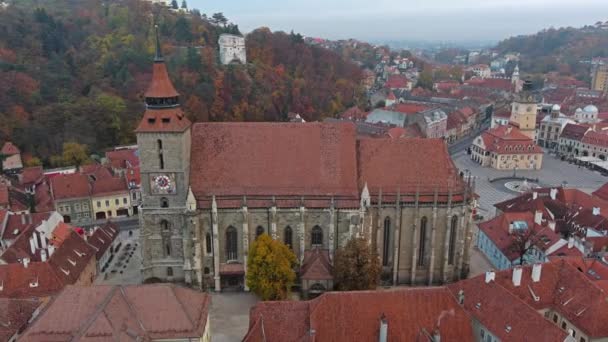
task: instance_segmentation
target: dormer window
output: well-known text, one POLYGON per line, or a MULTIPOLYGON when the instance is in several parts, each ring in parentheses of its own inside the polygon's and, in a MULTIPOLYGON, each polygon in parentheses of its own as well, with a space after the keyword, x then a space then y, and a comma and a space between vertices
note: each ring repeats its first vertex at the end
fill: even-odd
POLYGON ((39 286, 38 279, 37 277, 36 280, 31 280, 29 284, 30 288, 35 288, 39 286))
POLYGON ((156 120, 155 118, 148 118, 148 123, 151 124, 155 124, 156 120))
POLYGON ((65 275, 69 275, 71 273, 67 270, 64 270, 61 266, 60 269, 65 275))
POLYGON ((82 253, 77 250, 74 250, 75 254, 79 257, 82 257, 87 254, 83 253, 82 253))
POLYGON ((3 281, 1 281, 0 284, 0 292, 3 291, 3 281))
POLYGON ((67 259, 69 263, 73 266, 76 266, 76 262, 75 262, 68 258, 69 259, 67 259))
POLYGON ((170 118, 162 118, 162 123, 170 123, 170 118))

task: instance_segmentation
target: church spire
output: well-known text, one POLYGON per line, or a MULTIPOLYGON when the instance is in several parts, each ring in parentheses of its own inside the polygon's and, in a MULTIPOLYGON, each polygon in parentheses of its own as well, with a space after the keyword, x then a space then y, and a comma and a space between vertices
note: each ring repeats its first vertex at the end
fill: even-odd
POLYGON ((155 24, 155 31, 156 47, 156 51, 155 55, 154 62, 164 62, 164 60, 162 54, 161 46, 160 41, 158 30, 158 26, 159 25, 155 24))

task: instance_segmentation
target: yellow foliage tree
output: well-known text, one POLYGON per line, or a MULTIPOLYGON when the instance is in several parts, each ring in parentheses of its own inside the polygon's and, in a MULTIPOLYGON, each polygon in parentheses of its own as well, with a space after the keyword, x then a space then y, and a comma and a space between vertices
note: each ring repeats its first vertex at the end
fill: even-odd
POLYGON ((263 300, 282 300, 286 299, 290 288, 294 282, 296 277, 294 270, 296 263, 296 256, 285 244, 280 241, 272 239, 268 234, 261 234, 252 244, 249 253, 248 263, 247 284, 251 291, 255 293, 263 300))
POLYGON ((88 146, 74 142, 67 142, 63 144, 63 151, 62 156, 64 165, 73 165, 78 168, 83 165, 90 160, 87 152, 88 150, 88 146))

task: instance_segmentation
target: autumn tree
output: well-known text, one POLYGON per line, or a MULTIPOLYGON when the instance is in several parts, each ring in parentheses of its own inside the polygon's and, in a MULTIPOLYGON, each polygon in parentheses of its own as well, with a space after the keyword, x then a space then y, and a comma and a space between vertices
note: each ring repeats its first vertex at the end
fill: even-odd
POLYGON ((426 70, 422 72, 421 72, 419 76, 418 81, 416 86, 419 87, 430 90, 433 88, 433 76, 431 72, 426 70))
POLYGON ((217 12, 219 13, 214 13, 212 16, 212 22, 216 24, 217 25, 221 24, 225 27, 227 24, 228 20, 222 12, 217 12))
POLYGON ((88 154, 88 146, 74 142, 67 142, 63 144, 63 148, 62 157, 64 165, 73 165, 78 168, 85 163, 90 160, 88 154))
POLYGON ((334 265, 334 273, 335 289, 342 291, 366 290, 375 289, 380 280, 381 270, 380 262, 377 254, 373 252, 371 246, 366 239, 358 237, 349 240, 345 246, 337 250, 334 265))
POLYGON ((541 236, 538 229, 533 228, 529 228, 513 227, 510 233, 511 242, 507 249, 511 251, 516 256, 516 260, 519 260, 519 264, 522 265, 526 262, 525 257, 530 251, 534 249, 541 240, 541 236))
POLYGON ((262 234, 253 242, 251 246, 247 265, 248 269, 246 282, 249 288, 263 300, 283 300, 287 298, 290 288, 294 282, 296 277, 294 270, 296 263, 296 257, 289 247, 280 241, 272 239, 268 234, 262 234))

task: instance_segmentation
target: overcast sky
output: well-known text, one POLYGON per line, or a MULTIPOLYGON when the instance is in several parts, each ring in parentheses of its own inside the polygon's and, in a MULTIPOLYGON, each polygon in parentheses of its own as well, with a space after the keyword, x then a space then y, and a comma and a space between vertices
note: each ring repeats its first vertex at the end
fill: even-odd
POLYGON ((499 40, 512 35, 531 33, 552 26, 581 26, 594 23, 599 20, 608 20, 608 0, 187 0, 189 8, 198 8, 204 13, 222 12, 231 20, 237 23, 243 32, 247 32, 262 26, 267 26, 273 30, 294 31, 310 36, 316 36, 333 39, 344 38, 356 38, 364 40, 442 40, 459 41, 482 40, 499 40))

